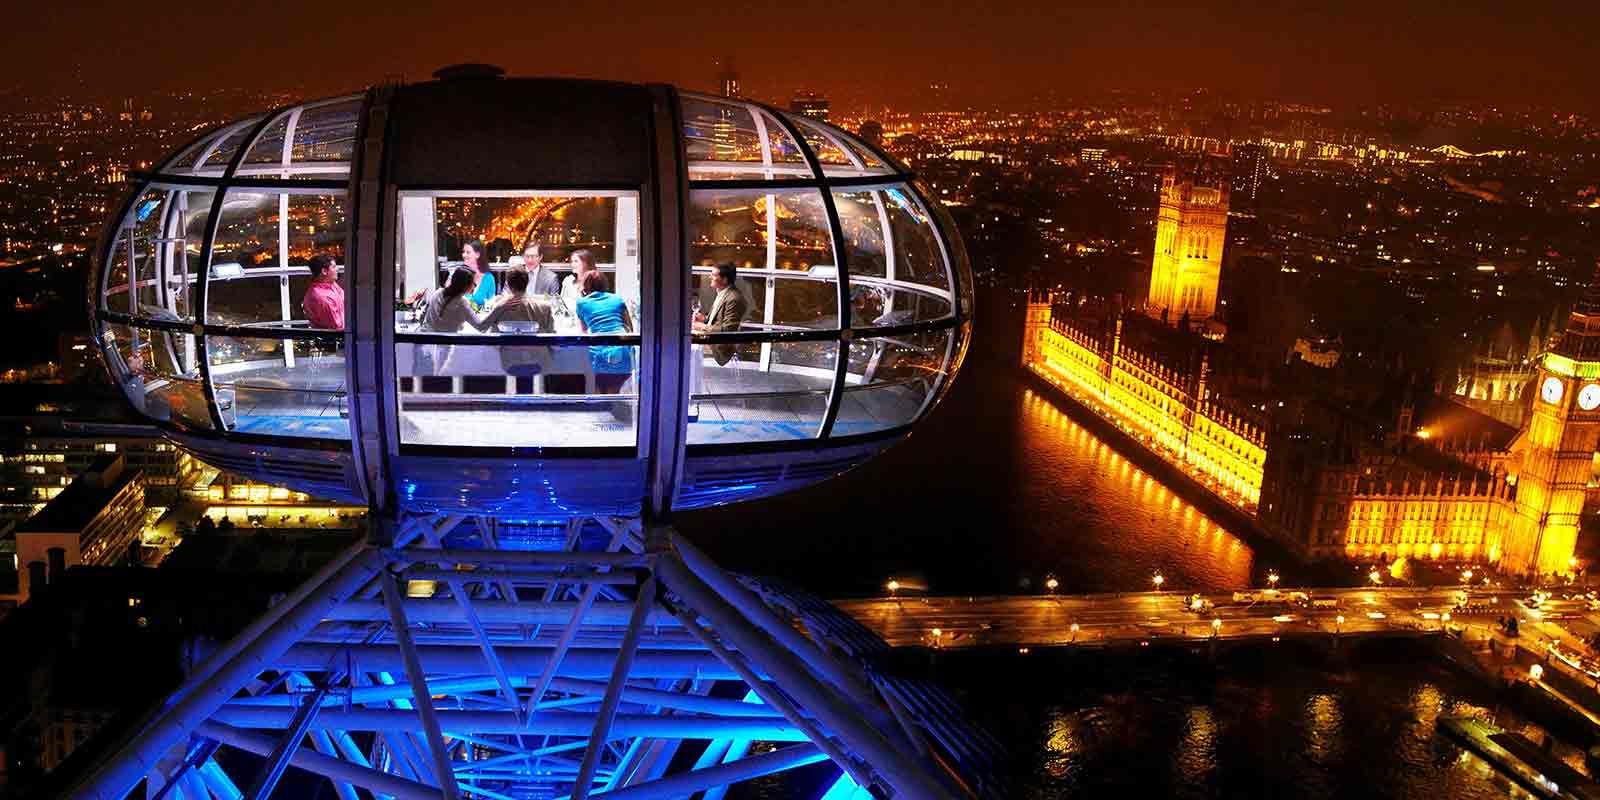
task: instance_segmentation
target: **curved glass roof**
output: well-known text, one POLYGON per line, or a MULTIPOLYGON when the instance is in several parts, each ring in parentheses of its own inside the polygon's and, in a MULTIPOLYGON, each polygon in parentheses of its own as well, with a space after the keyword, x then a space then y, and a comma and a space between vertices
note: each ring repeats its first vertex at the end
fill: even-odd
MULTIPOLYGON (((194 437, 348 450, 359 426, 379 422, 352 415, 350 387, 360 382, 348 354, 386 342, 376 356, 393 364, 389 411, 400 448, 490 453, 520 450, 638 453, 650 421, 639 418, 649 402, 648 337, 662 319, 661 282, 648 276, 661 232, 643 199, 664 186, 499 186, 487 176, 463 175, 452 186, 391 186, 393 204, 368 223, 388 255, 349 259, 358 236, 351 170, 375 94, 310 102, 220 127, 184 148, 137 184, 97 259, 93 301, 108 364, 136 407, 162 425, 194 437)), ((685 312, 667 315, 688 339, 686 444, 693 450, 856 437, 905 429, 922 416, 946 385, 964 351, 972 288, 965 256, 946 214, 902 165, 836 127, 752 102, 677 92, 681 124, 677 139, 688 182, 672 192, 682 197, 685 312)))

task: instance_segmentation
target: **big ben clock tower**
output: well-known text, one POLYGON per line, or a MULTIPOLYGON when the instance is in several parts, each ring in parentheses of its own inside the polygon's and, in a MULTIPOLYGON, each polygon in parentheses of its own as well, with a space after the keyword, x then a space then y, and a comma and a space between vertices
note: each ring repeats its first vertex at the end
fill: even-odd
POLYGON ((1509 527, 1502 566, 1521 573, 1548 574, 1568 571, 1574 551, 1594 455, 1600 443, 1600 275, 1573 309, 1564 332, 1556 347, 1541 357, 1533 406, 1528 423, 1514 447, 1521 459, 1517 481, 1516 516, 1509 527))

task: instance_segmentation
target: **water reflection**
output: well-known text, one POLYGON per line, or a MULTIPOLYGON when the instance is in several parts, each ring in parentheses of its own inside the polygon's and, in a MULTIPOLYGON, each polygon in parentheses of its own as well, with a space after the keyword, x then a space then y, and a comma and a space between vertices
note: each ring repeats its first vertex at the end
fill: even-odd
POLYGON ((1080 590, 1144 589, 1154 571, 1161 570, 1174 590, 1241 588, 1248 585, 1255 561, 1250 547, 1103 441, 1063 409, 1063 402, 1038 389, 1022 388, 1019 406, 1019 457, 1035 478, 1020 487, 1019 504, 1045 517, 1072 520, 1053 532, 1104 575, 1080 590))
MULTIPOLYGON (((1408 643, 1370 645, 1335 663, 1317 651, 1286 648, 1239 650, 1214 658, 1204 655, 1133 653, 1036 653, 1026 659, 972 652, 944 654, 940 661, 941 679, 970 693, 968 706, 1019 758, 1014 797, 1391 798, 1398 800, 1474 800, 1526 796, 1440 731, 1438 721, 1446 714, 1474 713, 1542 742, 1543 732, 1504 709, 1488 709, 1493 691, 1437 664, 1425 648, 1408 643)), ((1570 762, 1582 753, 1558 746, 1553 754, 1570 762)))

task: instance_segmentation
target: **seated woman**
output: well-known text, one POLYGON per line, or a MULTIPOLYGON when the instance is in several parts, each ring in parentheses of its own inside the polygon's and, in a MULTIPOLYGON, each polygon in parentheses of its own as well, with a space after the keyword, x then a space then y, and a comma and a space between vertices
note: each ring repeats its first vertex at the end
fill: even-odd
MULTIPOLYGON (((494 328, 506 333, 523 333, 552 332, 554 328, 554 317, 551 297, 529 294, 530 274, 524 266, 514 266, 505 274, 507 291, 481 320, 483 330, 494 328), (528 328, 531 322, 531 329, 521 330, 515 328, 528 328)), ((547 349, 534 346, 508 346, 500 348, 501 362, 508 374, 525 377, 540 373, 547 349)))
POLYGON ((488 260, 483 243, 476 238, 463 245, 462 255, 465 266, 473 271, 476 284, 469 297, 476 308, 483 309, 497 294, 497 285, 488 260))
MULTIPOLYGON (((583 274, 581 286, 582 296, 578 299, 576 311, 582 330, 586 333, 632 333, 633 323, 625 301, 608 290, 607 280, 602 272, 590 271, 583 274)), ((589 347, 596 392, 602 394, 619 394, 632 372, 632 347, 627 345, 604 345, 589 347)))
MULTIPOLYGON (((460 267, 452 271, 447 285, 428 294, 421 311, 419 329, 424 332, 443 333, 459 333, 463 325, 470 325, 479 330, 487 329, 483 319, 473 309, 468 296, 474 281, 474 271, 467 267, 460 267)), ((445 374, 449 359, 454 350, 453 345, 420 344, 416 348, 416 375, 445 374)))

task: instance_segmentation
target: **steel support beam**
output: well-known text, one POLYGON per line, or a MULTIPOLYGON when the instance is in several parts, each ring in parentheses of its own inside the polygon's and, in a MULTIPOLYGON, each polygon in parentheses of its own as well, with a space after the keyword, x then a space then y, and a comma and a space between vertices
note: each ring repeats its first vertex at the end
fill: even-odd
MULTIPOLYGON (((342 759, 332 758, 313 751, 299 750, 289 759, 292 765, 337 781, 344 781, 376 793, 392 796, 400 800, 439 800, 441 790, 368 767, 362 767, 342 759)), ((275 746, 275 741, 266 735, 240 730, 215 722, 202 722, 196 732, 236 748, 262 756, 270 755, 275 746)))
MULTIPOLYGON (((450 758, 443 739, 430 694, 426 687, 426 678, 411 639, 409 625, 400 606, 397 579, 393 574, 386 574, 379 578, 384 601, 390 612, 392 630, 404 659, 405 673, 413 688, 413 701, 435 763, 435 773, 445 800, 456 800, 459 796, 450 758)), ((344 725, 339 727, 347 728, 355 726, 344 725)))
POLYGON ((327 686, 323 685, 304 695, 294 717, 291 721, 288 730, 268 758, 262 771, 247 793, 248 800, 265 800, 269 798, 287 768, 289 760, 306 736, 312 721, 321 707, 322 700, 328 695, 327 686))
POLYGON ((690 571, 760 629, 804 661, 814 673, 840 690, 879 726, 889 721, 889 715, 881 712, 874 687, 839 666, 839 661, 823 652, 817 643, 797 631, 768 607, 760 598, 720 568, 681 535, 673 535, 673 544, 683 563, 690 571))
POLYGON ((900 793, 921 799, 954 798, 953 793, 931 776, 932 769, 901 752, 850 705, 844 704, 813 676, 796 656, 763 633, 696 578, 682 562, 669 558, 659 559, 657 567, 667 587, 684 597, 697 612, 711 621, 720 636, 731 642, 741 654, 773 676, 787 694, 792 696, 857 754, 864 759, 900 793))
MULTIPOLYGON (((381 644, 349 645, 310 643, 291 646, 275 660, 275 667, 286 670, 319 671, 349 667, 364 672, 401 672, 404 667, 402 655, 396 646, 381 644)), ((708 653, 685 650, 657 650, 645 649, 636 657, 634 678, 735 679, 739 677, 735 671, 708 653)), ((451 673, 461 675, 487 675, 489 671, 477 646, 420 645, 415 648, 424 670, 430 673, 451 673)), ((615 657, 615 649, 574 648, 567 655, 558 671, 559 676, 593 680, 608 679, 615 657)), ((498 651, 511 674, 540 674, 554 653, 550 647, 501 647, 498 651)))
MULTIPOLYGON (((724 717, 664 716, 652 714, 617 714, 610 728, 615 738, 642 736, 703 739, 736 737, 772 741, 805 741, 806 733, 788 720, 768 716, 724 717)), ((524 734, 562 736, 590 736, 599 716, 594 713, 548 711, 522 722, 511 711, 473 711, 441 709, 434 714, 441 731, 459 731, 481 734, 524 734)), ((382 732, 408 732, 417 730, 417 715, 411 709, 366 708, 329 708, 324 708, 312 723, 312 729, 352 730, 382 732)), ((295 710, 282 707, 223 707, 212 718, 224 724, 243 729, 283 730, 290 722, 295 710)))
MULTIPOLYGON (((706 768, 673 775, 645 783, 611 791, 600 796, 610 800, 672 800, 691 796, 696 792, 793 769, 826 760, 826 756, 812 744, 800 744, 706 768)), ((906 798, 919 797, 907 794, 906 798)))
POLYGON ((572 800, 586 800, 601 754, 605 750, 615 714, 637 650, 640 632, 651 604, 655 601, 657 583, 653 574, 640 588, 634 607, 634 611, 613 668, 612 674, 599 710, 593 731, 572 792, 572 800))

